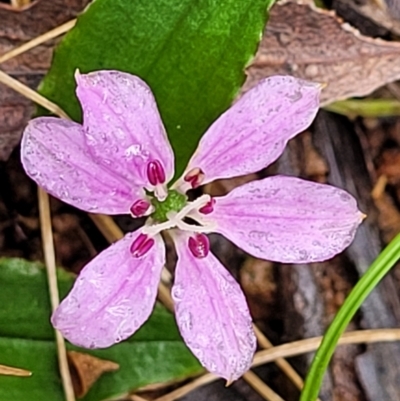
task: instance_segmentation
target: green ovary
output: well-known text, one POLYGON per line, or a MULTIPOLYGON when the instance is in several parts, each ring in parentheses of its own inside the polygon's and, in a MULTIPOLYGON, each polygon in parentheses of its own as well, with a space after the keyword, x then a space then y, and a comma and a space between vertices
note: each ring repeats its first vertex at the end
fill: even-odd
POLYGON ((168 194, 166 199, 163 201, 159 201, 156 197, 152 198, 150 202, 153 206, 155 210, 151 215, 154 221, 158 223, 162 223, 168 220, 167 214, 172 211, 179 212, 187 203, 187 195, 182 194, 175 190, 168 190, 168 194))

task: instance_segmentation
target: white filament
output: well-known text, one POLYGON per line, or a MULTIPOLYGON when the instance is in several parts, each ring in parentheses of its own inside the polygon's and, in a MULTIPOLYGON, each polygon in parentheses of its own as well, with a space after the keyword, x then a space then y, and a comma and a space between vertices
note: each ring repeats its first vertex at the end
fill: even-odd
POLYGON ((211 222, 201 226, 196 226, 185 223, 183 220, 186 217, 192 212, 201 208, 207 204, 211 199, 210 195, 206 194, 200 197, 194 201, 189 203, 177 213, 178 212, 170 212, 167 214, 168 220, 165 222, 157 224, 151 224, 153 219, 148 219, 145 225, 142 229, 142 233, 148 235, 153 236, 164 230, 170 229, 176 227, 186 231, 199 232, 211 232, 215 226, 211 222))

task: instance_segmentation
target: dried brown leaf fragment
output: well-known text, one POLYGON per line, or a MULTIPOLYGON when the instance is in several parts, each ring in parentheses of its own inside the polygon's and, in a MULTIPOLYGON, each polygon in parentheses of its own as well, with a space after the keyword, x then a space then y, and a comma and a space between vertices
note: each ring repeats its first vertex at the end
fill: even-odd
POLYGON ((93 384, 98 380, 100 376, 107 372, 112 372, 119 369, 119 365, 116 363, 111 361, 98 358, 88 354, 74 351, 68 351, 67 353, 69 366, 70 368, 74 391, 77 397, 83 397, 90 389, 93 384))
POLYGON ((362 35, 348 24, 343 23, 333 12, 324 10, 305 4, 300 1, 286 1, 277 4, 272 8, 269 21, 258 51, 253 61, 247 70, 248 78, 244 86, 245 91, 251 88, 262 78, 276 74, 291 75, 308 80, 327 84, 322 92, 321 101, 323 105, 347 98, 365 96, 387 83, 400 79, 400 43, 370 38, 362 35))

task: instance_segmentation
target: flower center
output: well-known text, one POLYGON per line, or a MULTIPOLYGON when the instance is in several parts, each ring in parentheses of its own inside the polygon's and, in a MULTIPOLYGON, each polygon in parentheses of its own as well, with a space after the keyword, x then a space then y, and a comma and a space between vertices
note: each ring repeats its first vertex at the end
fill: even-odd
POLYGON ((187 196, 175 190, 169 190, 165 199, 161 201, 155 197, 151 199, 151 203, 154 208, 151 218, 157 223, 161 223, 165 222, 169 220, 167 215, 171 212, 178 212, 182 210, 186 206, 187 202, 187 196))

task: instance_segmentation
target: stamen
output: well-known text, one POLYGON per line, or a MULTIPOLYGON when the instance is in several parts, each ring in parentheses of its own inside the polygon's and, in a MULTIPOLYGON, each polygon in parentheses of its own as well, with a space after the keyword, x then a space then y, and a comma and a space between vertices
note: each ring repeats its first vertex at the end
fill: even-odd
POLYGON ((130 249, 131 252, 133 257, 138 258, 146 254, 151 248, 154 244, 155 243, 154 239, 149 237, 145 234, 141 233, 134 241, 131 246, 130 249))
POLYGON ((149 162, 147 166, 147 174, 150 184, 156 186, 157 184, 161 184, 165 183, 166 178, 164 169, 162 165, 159 160, 154 160, 150 162, 149 162))
POLYGON ((205 205, 203 207, 199 208, 199 212, 206 215, 212 213, 214 209, 215 202, 216 202, 215 198, 211 198, 209 202, 205 205))
POLYGON ((142 199, 135 201, 130 208, 130 211, 134 218, 135 217, 140 217, 144 216, 149 209, 151 205, 147 200, 143 200, 142 199))
POLYGON ((201 184, 205 177, 205 175, 201 169, 199 168, 195 168, 191 170, 184 176, 184 181, 188 182, 190 183, 192 188, 196 188, 201 185, 201 184))
POLYGON ((210 246, 209 241, 207 236, 203 234, 197 234, 193 237, 189 237, 188 244, 189 248, 193 255, 197 258, 203 258, 207 256, 209 252, 210 248, 210 246))

